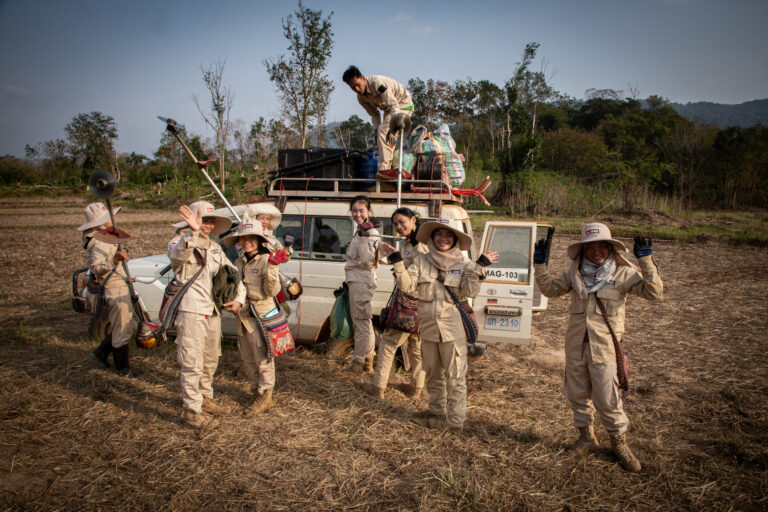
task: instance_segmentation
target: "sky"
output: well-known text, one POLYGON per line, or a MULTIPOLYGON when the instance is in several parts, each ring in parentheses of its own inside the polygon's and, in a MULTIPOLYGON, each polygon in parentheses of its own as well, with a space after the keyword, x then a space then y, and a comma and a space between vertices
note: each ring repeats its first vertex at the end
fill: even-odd
MULTIPOLYGON (((328 120, 341 121, 353 114, 366 118, 353 93, 340 79, 348 65, 356 64, 364 74, 384 74, 404 83, 413 77, 450 81, 482 78, 502 85, 512 74, 528 41, 541 44, 532 70, 544 72, 554 89, 580 99, 588 88, 636 90, 641 98, 656 94, 678 103, 705 101, 734 104, 768 96, 768 0, 546 0, 400 1, 385 2, 304 0, 304 6, 331 14, 335 42, 327 73, 334 83, 328 120)), ((207 104, 200 66, 225 59, 224 83, 236 91, 231 116, 246 129, 258 118, 279 117, 279 101, 262 62, 288 52, 281 21, 298 7, 293 2, 166 0, 0 0, 0 154, 24 155, 24 146, 65 136, 64 127, 77 113, 99 111, 115 117, 119 135, 117 151, 154 154, 165 126, 155 116, 172 117, 203 138, 212 136, 191 99, 196 95, 207 104)))

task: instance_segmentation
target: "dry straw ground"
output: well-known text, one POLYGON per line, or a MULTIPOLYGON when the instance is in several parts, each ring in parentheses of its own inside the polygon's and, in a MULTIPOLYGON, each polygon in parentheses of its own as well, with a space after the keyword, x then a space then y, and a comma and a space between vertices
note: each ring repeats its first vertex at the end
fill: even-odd
MULTIPOLYGON (((140 379, 123 379, 101 369, 87 356, 92 343, 84 338, 85 317, 70 311, 68 292, 70 272, 84 259, 76 231, 83 205, 62 201, 0 200, 0 312, 3 330, 0 344, 0 509, 29 510, 690 510, 768 510, 768 382, 767 249, 711 243, 657 245, 657 259, 665 284, 665 301, 658 303, 629 299, 626 344, 631 363, 632 394, 626 405, 631 421, 630 440, 645 469, 638 476, 623 472, 607 449, 607 435, 598 428, 603 451, 582 459, 566 451, 575 434, 561 390, 567 299, 552 300, 547 311, 534 317, 534 347, 490 347, 488 356, 470 367, 468 424, 462 437, 430 430, 410 421, 411 412, 425 406, 425 400, 413 403, 391 388, 384 403, 359 394, 344 373, 345 364, 308 350, 278 359, 277 406, 264 419, 248 420, 238 412, 224 419, 219 429, 202 435, 181 426, 177 370, 172 346, 134 354, 134 364, 145 372, 140 379)), ((171 213, 125 212, 119 219, 137 239, 130 246, 135 257, 161 252, 170 234, 171 213)), ((214 388, 226 402, 238 409, 247 399, 247 386, 237 372, 237 352, 224 351, 214 388)), ((564 270, 566 238, 554 239, 552 270, 564 270)))

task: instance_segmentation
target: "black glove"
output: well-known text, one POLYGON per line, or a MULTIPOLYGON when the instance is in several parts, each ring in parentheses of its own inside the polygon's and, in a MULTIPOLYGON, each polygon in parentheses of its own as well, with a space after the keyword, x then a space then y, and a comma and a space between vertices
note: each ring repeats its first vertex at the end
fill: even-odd
POLYGON ((633 251, 635 255, 638 259, 642 257, 649 256, 653 254, 652 243, 652 239, 640 236, 636 236, 633 241, 635 241, 633 251))
POLYGON ((284 247, 289 248, 293 245, 295 238, 293 235, 287 234, 284 237, 284 247))
POLYGON ((481 254, 479 258, 475 261, 479 266, 486 267, 492 265, 492 261, 484 254, 481 254))
POLYGON ((403 260, 401 253, 398 251, 396 251, 392 253, 387 257, 389 264, 394 264, 403 260))
POLYGON ((549 248, 546 240, 540 240, 535 243, 534 249, 533 260, 535 264, 541 264, 546 263, 549 255, 549 248))

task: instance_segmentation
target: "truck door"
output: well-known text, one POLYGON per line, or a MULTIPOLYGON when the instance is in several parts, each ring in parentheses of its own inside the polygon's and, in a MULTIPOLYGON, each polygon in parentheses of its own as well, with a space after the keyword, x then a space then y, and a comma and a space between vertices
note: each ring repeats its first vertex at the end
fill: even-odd
MULTIPOLYGON (((547 243, 548 246, 551 246, 553 236, 555 229, 550 223, 537 223, 536 242, 543 240, 547 243)), ((546 310, 548 305, 548 300, 546 296, 542 295, 537 285, 534 280, 533 312, 546 310)), ((549 252, 548 254, 546 264, 548 265, 549 252)))
POLYGON ((536 222, 491 221, 486 223, 481 245, 481 252, 494 251, 499 252, 499 259, 497 263, 485 269, 486 278, 473 304, 479 328, 479 341, 509 343, 524 345, 530 345, 531 320, 534 294, 533 268, 532 258, 537 229, 536 222))

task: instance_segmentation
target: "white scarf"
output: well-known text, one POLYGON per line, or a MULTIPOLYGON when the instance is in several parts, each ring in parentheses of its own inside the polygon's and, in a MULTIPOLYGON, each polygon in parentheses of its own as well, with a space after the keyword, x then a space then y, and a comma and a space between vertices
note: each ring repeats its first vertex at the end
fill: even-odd
POLYGON ((569 274, 572 286, 574 290, 582 299, 586 299, 589 294, 597 291, 604 286, 615 273, 616 269, 616 261, 612 252, 600 265, 597 265, 584 256, 580 260, 574 260, 569 269, 569 274))

